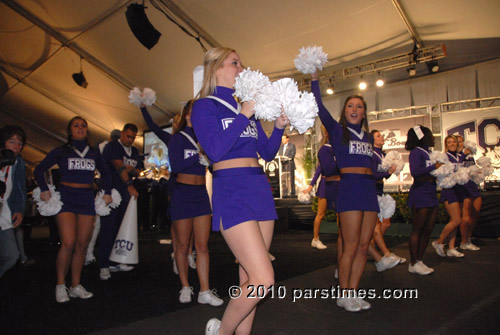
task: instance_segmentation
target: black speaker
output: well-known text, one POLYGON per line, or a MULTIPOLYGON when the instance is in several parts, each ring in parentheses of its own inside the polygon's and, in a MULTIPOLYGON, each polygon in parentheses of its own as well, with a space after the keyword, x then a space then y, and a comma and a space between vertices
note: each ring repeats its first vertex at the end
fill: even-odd
POLYGON ((126 16, 127 22, 131 30, 135 36, 146 48, 151 49, 158 41, 161 35, 161 33, 156 30, 149 21, 145 13, 145 6, 140 4, 131 4, 127 7, 126 16))

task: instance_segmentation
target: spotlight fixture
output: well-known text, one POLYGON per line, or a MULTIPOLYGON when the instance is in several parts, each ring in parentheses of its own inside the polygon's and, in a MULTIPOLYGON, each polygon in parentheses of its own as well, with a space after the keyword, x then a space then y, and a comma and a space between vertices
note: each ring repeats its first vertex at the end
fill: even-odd
POLYGON ((127 7, 126 16, 127 22, 132 32, 142 45, 143 44, 146 48, 150 49, 157 43, 161 35, 153 26, 148 19, 145 13, 145 9, 146 7, 142 4, 136 4, 131 4, 127 7))
POLYGON ((365 90, 367 88, 367 84, 362 78, 359 84, 359 89, 361 90, 365 90))
POLYGON ((84 88, 87 88, 88 84, 82 70, 82 58, 80 58, 80 72, 72 74, 72 77, 76 84, 84 88))
POLYGON ((439 71, 439 66, 438 61, 433 59, 433 60, 430 61, 426 63, 427 66, 430 73, 435 73, 439 71))
POLYGON ((415 65, 412 65, 408 67, 408 73, 410 77, 411 77, 415 76, 417 72, 416 73, 416 69, 415 65))
POLYGON ((376 84, 377 87, 382 87, 384 85, 384 81, 381 75, 380 76, 380 72, 379 72, 377 77, 376 84))
POLYGON ((329 85, 326 90, 326 92, 329 96, 330 95, 334 94, 335 90, 334 85, 332 78, 330 78, 329 81, 329 85))

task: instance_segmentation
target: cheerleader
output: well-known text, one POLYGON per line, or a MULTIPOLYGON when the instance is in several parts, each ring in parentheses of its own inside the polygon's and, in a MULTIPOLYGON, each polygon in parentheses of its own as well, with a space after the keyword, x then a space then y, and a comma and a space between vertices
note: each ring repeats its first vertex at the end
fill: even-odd
MULTIPOLYGON (((439 239, 432 242, 432 245, 439 256, 444 257, 448 256, 461 258, 465 255, 458 251, 455 246, 456 236, 458 228, 462 223, 462 207, 465 197, 470 198, 470 195, 466 194, 465 187, 458 184, 450 188, 443 188, 441 193, 440 202, 444 203, 445 208, 450 218, 450 220, 441 233, 439 239), (444 240, 449 237, 449 247, 445 254, 444 247, 444 240)), ((458 152, 458 139, 453 135, 448 135, 445 139, 445 147, 447 156, 449 160, 455 167, 455 172, 459 167, 463 166, 464 155, 458 152)))
MULTIPOLYGON (((382 272, 395 266, 406 262, 406 259, 398 256, 391 252, 386 245, 383 236, 391 224, 389 217, 380 221, 377 217, 377 221, 372 240, 369 247, 368 252, 376 261, 375 265, 378 272, 382 272), (375 245, 377 245, 384 256, 381 256, 376 250, 375 245)), ((375 177, 377 196, 383 196, 384 178, 389 178, 395 170, 396 166, 391 166, 387 172, 381 168, 382 161, 386 154, 381 150, 385 142, 384 137, 378 130, 372 130, 371 133, 374 143, 373 145, 372 168, 375 177)))
POLYGON ((213 193, 212 198, 213 208, 212 229, 220 232, 239 263, 240 293, 239 298, 230 300, 221 321, 214 319, 209 320, 206 327, 206 335, 250 334, 256 310, 256 306, 260 299, 253 299, 249 287, 269 287, 274 284, 274 272, 268 253, 277 216, 270 185, 258 161, 258 155, 267 161, 273 160, 278 151, 284 130, 289 120, 283 115, 276 120, 272 136, 268 139, 259 121, 254 118, 254 102, 244 102, 241 109, 233 97, 236 76, 243 70, 238 54, 232 49, 219 47, 209 50, 204 56, 204 78, 198 101, 193 104, 192 121, 195 133, 202 147, 213 164, 213 193))
POLYGON ((366 116, 366 104, 362 97, 358 95, 348 97, 345 101, 341 114, 339 123, 334 120, 322 102, 317 73, 312 75, 311 90, 315 96, 319 109, 319 116, 329 135, 330 141, 335 153, 341 176, 338 199, 336 209, 339 214, 343 248, 339 263, 339 282, 342 293, 337 300, 337 305, 353 312, 369 309, 372 305, 356 295, 352 296, 347 290, 357 290, 366 262, 367 250, 372 237, 379 210, 375 185, 375 180, 371 169, 372 145, 369 140, 368 127, 366 116))
POLYGON ((191 108, 194 101, 190 100, 183 109, 178 124, 171 139, 168 144, 169 156, 173 174, 176 174, 176 181, 172 187, 170 212, 176 239, 175 258, 182 286, 178 300, 182 303, 190 303, 193 288, 188 283, 188 252, 192 234, 194 237, 194 241, 197 252, 196 267, 200 284, 200 290, 197 301, 201 304, 209 304, 213 306, 219 306, 223 304, 223 300, 218 297, 209 288, 209 261, 208 242, 210 231, 211 206, 205 183, 206 165, 202 165, 203 161, 208 162, 205 157, 200 151, 193 130, 191 120, 191 108))
POLYGON ((410 255, 411 259, 408 269, 409 273, 416 273, 422 275, 427 275, 435 271, 423 263, 423 257, 438 214, 438 202, 436 188, 436 178, 431 175, 430 172, 440 167, 440 163, 432 164, 430 161, 430 147, 434 147, 434 136, 429 128, 418 125, 409 129, 407 135, 407 141, 405 145, 405 149, 410 151, 409 160, 410 173, 414 180, 413 184, 410 189, 407 202, 408 207, 412 210, 413 228, 409 240, 410 255))
MULTIPOLYGON (((478 186, 474 181, 470 180, 464 185, 466 193, 470 196, 464 199, 462 215, 462 222, 460 226, 460 230, 462 239, 459 249, 475 251, 480 250, 480 248, 471 242, 472 233, 478 220, 482 202, 482 200, 478 186)), ((459 146, 459 150, 465 157, 463 162, 465 167, 475 166, 475 161, 470 149, 464 148, 463 136, 458 135, 457 137, 459 146)))
POLYGON ((44 201, 49 201, 51 195, 44 177, 49 168, 57 164, 61 175, 61 181, 58 189, 63 205, 56 217, 56 221, 61 241, 61 245, 56 260, 57 283, 55 291, 56 301, 60 303, 69 301, 69 297, 85 299, 91 298, 93 294, 85 289, 80 283, 82 268, 85 260, 86 250, 92 234, 94 222, 95 210, 93 185, 95 170, 99 170, 102 177, 105 194, 103 198, 106 204, 111 203, 111 179, 107 168, 101 155, 97 149, 90 148, 87 137, 88 133, 87 121, 77 115, 69 121, 67 128, 67 143, 51 151, 34 170, 34 175, 41 191, 40 198, 44 201), (65 278, 71 265, 71 286, 68 291, 65 285, 65 278))
POLYGON ((326 213, 326 209, 331 210, 335 209, 335 203, 337 199, 340 177, 334 153, 331 144, 328 143, 329 140, 327 130, 322 125, 321 129, 323 137, 321 142, 322 146, 318 152, 318 158, 319 164, 315 173, 315 175, 308 188, 302 192, 308 194, 312 189, 320 175, 322 176, 316 194, 318 198, 318 204, 317 213, 314 221, 313 236, 311 243, 311 247, 321 250, 327 248, 319 238, 319 231, 321 223, 326 213))

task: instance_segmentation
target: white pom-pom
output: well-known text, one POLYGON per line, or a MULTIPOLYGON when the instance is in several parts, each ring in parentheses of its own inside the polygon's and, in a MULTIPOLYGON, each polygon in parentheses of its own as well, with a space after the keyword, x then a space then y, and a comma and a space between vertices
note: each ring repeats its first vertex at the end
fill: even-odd
POLYGON ((454 174, 455 179, 457 184, 463 185, 467 183, 470 180, 469 169, 464 167, 460 167, 454 174))
POLYGON ((100 190, 96 196, 95 201, 95 206, 96 214, 100 216, 106 216, 110 214, 111 210, 110 206, 106 204, 103 198, 104 194, 104 190, 100 190))
POLYGON ((301 192, 304 190, 300 190, 297 195, 299 202, 306 204, 312 203, 311 202, 311 196, 310 192, 306 193, 301 192))
POLYGON ((463 145, 464 149, 469 149, 473 155, 475 155, 477 151, 477 148, 476 143, 475 143, 471 141, 465 141, 463 145))
POLYGON ((134 87, 130 92, 128 96, 129 100, 129 102, 133 104, 138 107, 140 107, 142 103, 142 94, 138 87, 134 87))
POLYGON ((429 156, 430 160, 430 161, 433 165, 438 162, 443 164, 449 162, 449 160, 447 154, 439 151, 432 151, 429 156))
MULTIPOLYGON (((433 151, 430 155, 430 161, 432 164, 441 163, 442 165, 438 168, 430 172, 430 174, 438 178, 438 183, 439 185, 439 180, 447 177, 454 173, 454 166, 449 160, 447 154, 437 151, 433 151)), ((451 184, 451 181, 447 180, 446 179, 445 184, 447 185, 451 184)))
POLYGON ((150 88, 146 88, 148 87, 144 88, 142 96, 142 103, 147 106, 150 106, 154 104, 156 100, 156 92, 150 88))
POLYGON ((491 165, 491 158, 486 156, 482 156, 476 160, 476 162, 479 166, 483 168, 490 167, 491 165))
POLYGON ((199 162, 200 164, 208 167, 210 164, 208 159, 205 155, 201 154, 199 154, 199 162))
POLYGON ((396 203, 394 199, 389 195, 385 194, 381 196, 377 196, 380 209, 380 211, 378 214, 379 220, 381 221, 384 219, 390 218, 394 215, 396 207, 396 203))
POLYGON ((456 185, 456 180, 453 174, 451 174, 441 178, 437 178, 437 185, 442 188, 444 189, 448 189, 451 188, 456 185))
POLYGON ((308 46, 300 49, 298 54, 294 61, 296 68, 301 72, 305 74, 310 74, 314 73, 318 70, 321 70, 328 60, 328 55, 322 51, 322 47, 314 46, 308 46))
POLYGON ((118 208, 122 200, 121 194, 115 189, 113 188, 111 192, 112 200, 112 202, 108 205, 112 208, 118 208))
POLYGON ((276 89, 284 111, 290 122, 291 129, 296 128, 301 134, 314 125, 315 119, 318 113, 318 108, 313 94, 308 92, 299 92, 296 81, 290 78, 284 78, 272 83, 276 89))
POLYGON ((481 184, 484 181, 485 177, 483 171, 482 173, 482 169, 477 166, 474 165, 469 167, 469 172, 470 178, 473 182, 477 184, 481 184))
POLYGON ((235 91, 234 95, 238 97, 242 102, 254 100, 259 92, 261 90, 268 85, 270 85, 270 81, 268 77, 263 74, 259 71, 255 71, 248 68, 241 72, 236 78, 234 87, 235 91))
POLYGON ((393 165, 397 167, 393 173, 397 175, 403 170, 405 164, 403 159, 401 153, 400 153, 396 151, 391 151, 387 153, 387 154, 382 160, 381 166, 384 171, 388 171, 393 165))
POLYGON ((58 214, 61 209, 63 204, 60 199, 60 193, 56 191, 54 185, 48 185, 51 194, 51 198, 47 202, 42 200, 40 197, 41 191, 39 187, 35 188, 33 191, 33 197, 37 205, 38 210, 41 216, 52 216, 58 214))
POLYGON ((269 84, 261 89, 255 98, 255 117, 258 119, 268 121, 274 121, 280 116, 281 112, 281 102, 278 95, 277 91, 275 87, 269 83, 269 84))

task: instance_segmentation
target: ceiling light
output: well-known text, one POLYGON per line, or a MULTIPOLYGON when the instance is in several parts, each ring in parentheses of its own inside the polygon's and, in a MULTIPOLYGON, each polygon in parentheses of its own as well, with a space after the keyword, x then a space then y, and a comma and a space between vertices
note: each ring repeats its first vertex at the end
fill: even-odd
POLYGON ((136 4, 131 4, 127 7, 126 16, 127 22, 132 32, 142 45, 143 44, 146 48, 150 49, 157 43, 161 35, 153 26, 148 19, 145 13, 145 9, 146 7, 142 4, 136 4))
POLYGON ((379 72, 377 77, 376 84, 377 87, 382 87, 384 85, 384 81, 382 76, 380 74, 380 72, 379 72))
POLYGON ((408 73, 410 77, 411 77, 415 76, 417 72, 416 71, 416 67, 414 65, 410 65, 412 66, 408 67, 408 73))
POLYGON ((361 81, 359 84, 359 89, 364 90, 367 88, 367 84, 362 78, 361 81))
POLYGON ((330 95, 334 94, 335 90, 334 91, 334 87, 335 86, 331 85, 326 89, 326 93, 329 95, 330 95))
POLYGON ((88 84, 84 75, 82 71, 81 72, 72 74, 72 77, 75 82, 75 83, 84 88, 87 88, 88 84))
POLYGON ((72 74, 72 77, 76 84, 84 88, 87 88, 88 84, 85 77, 83 73, 82 66, 82 57, 80 57, 80 72, 72 74))
POLYGON ((435 73, 439 71, 439 65, 437 60, 432 60, 426 63, 426 64, 430 73, 435 73))

